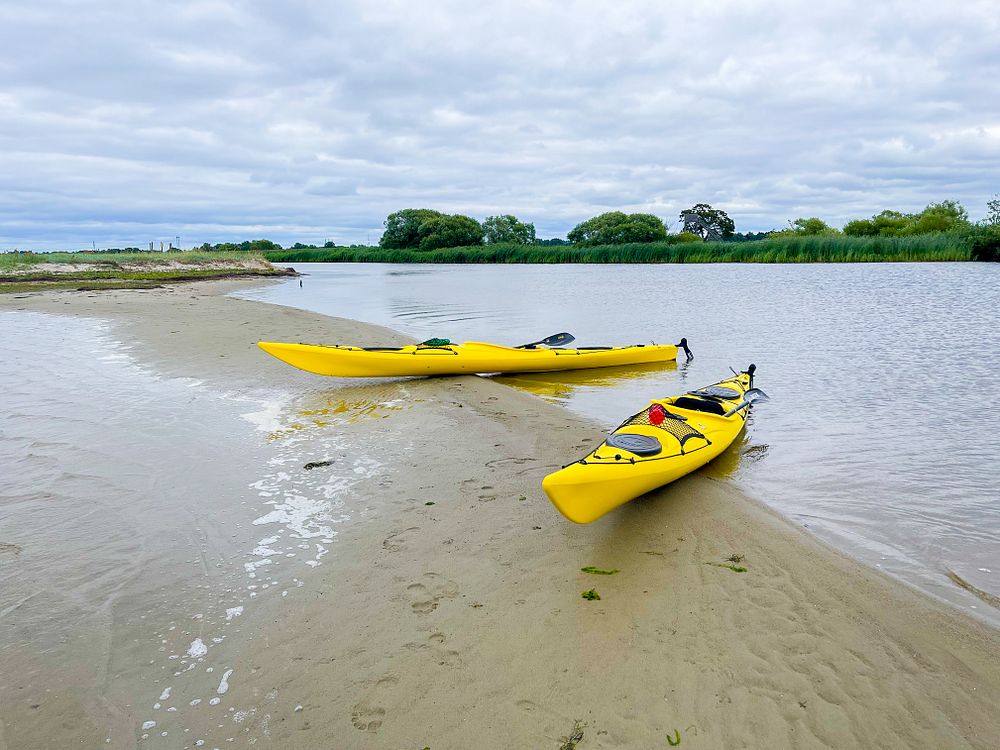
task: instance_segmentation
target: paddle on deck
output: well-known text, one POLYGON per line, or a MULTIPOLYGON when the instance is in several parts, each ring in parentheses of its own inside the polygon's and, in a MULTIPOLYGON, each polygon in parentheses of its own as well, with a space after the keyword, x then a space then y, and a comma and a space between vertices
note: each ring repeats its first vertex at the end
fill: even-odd
POLYGON ((515 347, 526 349, 534 348, 541 345, 550 347, 557 346, 562 346, 570 343, 575 340, 574 336, 566 332, 561 332, 550 336, 539 341, 515 347))

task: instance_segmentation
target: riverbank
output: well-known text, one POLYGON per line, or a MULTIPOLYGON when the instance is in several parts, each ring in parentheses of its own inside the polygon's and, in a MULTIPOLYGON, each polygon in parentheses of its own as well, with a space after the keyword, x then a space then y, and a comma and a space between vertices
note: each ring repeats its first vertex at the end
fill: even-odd
MULTIPOLYGON (((0 309, 109 320, 136 360, 165 378, 195 378, 221 394, 269 388, 286 395, 271 441, 290 431, 303 437, 282 458, 285 473, 313 477, 303 466, 324 458, 341 462, 369 444, 384 451, 386 470, 344 491, 351 515, 301 588, 288 584, 288 596, 259 597, 212 652, 216 671, 206 677, 198 669, 150 686, 161 674, 157 640, 141 641, 123 656, 105 659, 97 677, 22 649, 4 657, 3 674, 21 674, 26 663, 38 670, 28 686, 5 681, 0 710, 0 746, 134 746, 144 732, 161 747, 219 746, 232 736, 263 747, 559 747, 581 732, 580 748, 665 747, 667 737, 703 747, 993 747, 1000 732, 1000 634, 835 552, 722 481, 698 473, 587 526, 572 526, 556 514, 540 491, 540 478, 601 440, 601 426, 495 382, 473 377, 379 383, 316 379, 263 356, 254 344, 259 339, 395 344, 403 338, 379 327, 222 296, 248 282, 222 282, 140 291, 2 296, 0 309), (342 414, 352 415, 343 455, 316 455, 317 431, 342 414), (217 683, 225 669, 233 669, 218 704, 209 706, 201 679, 217 683), (740 573, 724 566, 731 555, 742 556, 740 573), (582 571, 589 566, 619 572, 603 577, 582 571), (601 598, 590 602, 580 595, 593 588, 601 598)), ((209 463, 186 461, 175 469, 195 483, 221 474, 250 485, 258 476, 234 450, 209 463)), ((108 643, 123 643, 130 632, 120 613, 144 611, 140 602, 119 603, 110 615, 108 643)), ((25 550, 3 565, 20 565, 31 553, 31 539, 3 539, 25 550)), ((167 634, 170 620, 159 611, 155 631, 167 634)), ((164 609, 181 607, 166 591, 164 609)), ((222 569, 243 564, 217 556, 222 569)))
POLYGON ((86 291, 101 289, 146 289, 169 283, 254 277, 271 277, 295 275, 293 270, 272 265, 262 255, 250 253, 217 253, 181 252, 159 253, 80 253, 12 253, 0 255, 0 292, 59 291, 71 290, 86 291))

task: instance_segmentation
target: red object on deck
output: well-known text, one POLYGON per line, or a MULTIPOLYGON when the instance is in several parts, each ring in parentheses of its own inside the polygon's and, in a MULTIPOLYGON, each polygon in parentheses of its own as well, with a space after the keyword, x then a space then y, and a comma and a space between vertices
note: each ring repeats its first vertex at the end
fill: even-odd
POLYGON ((651 424, 655 426, 658 426, 662 424, 666 415, 665 409, 660 404, 654 404, 649 409, 648 417, 651 424))

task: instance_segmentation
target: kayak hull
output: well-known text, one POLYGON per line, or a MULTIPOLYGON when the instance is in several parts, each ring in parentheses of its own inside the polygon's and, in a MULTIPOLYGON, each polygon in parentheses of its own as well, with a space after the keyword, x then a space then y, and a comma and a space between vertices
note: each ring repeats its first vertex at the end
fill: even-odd
POLYGON ((750 386, 750 378, 746 373, 715 385, 730 389, 736 396, 731 399, 705 399, 718 414, 684 406, 709 407, 692 394, 654 401, 643 411, 628 420, 611 433, 609 438, 584 458, 545 477, 542 486, 550 500, 563 516, 576 523, 590 523, 631 500, 676 480, 710 462, 729 447, 744 428, 746 409, 726 418, 723 413, 739 405, 750 386), (637 440, 658 443, 662 448, 654 455, 636 453, 613 444, 619 435, 640 436, 637 440), (684 419, 666 418, 661 425, 650 424, 650 409, 658 409, 684 419))
POLYGON ((665 362, 676 360, 678 348, 672 345, 645 345, 585 349, 521 349, 479 342, 469 342, 444 346, 408 346, 396 348, 367 349, 349 346, 326 346, 259 341, 258 346, 267 353, 295 367, 315 374, 342 377, 391 377, 496 373, 545 372, 665 362))

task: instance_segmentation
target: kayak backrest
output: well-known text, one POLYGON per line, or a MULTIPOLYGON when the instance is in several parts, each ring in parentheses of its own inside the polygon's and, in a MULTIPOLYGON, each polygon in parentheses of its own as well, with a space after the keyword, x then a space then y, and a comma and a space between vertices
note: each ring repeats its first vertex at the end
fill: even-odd
POLYGON ((673 400, 673 406, 678 408, 718 415, 724 415, 726 410, 723 404, 717 401, 692 397, 687 395, 678 397, 673 400))

